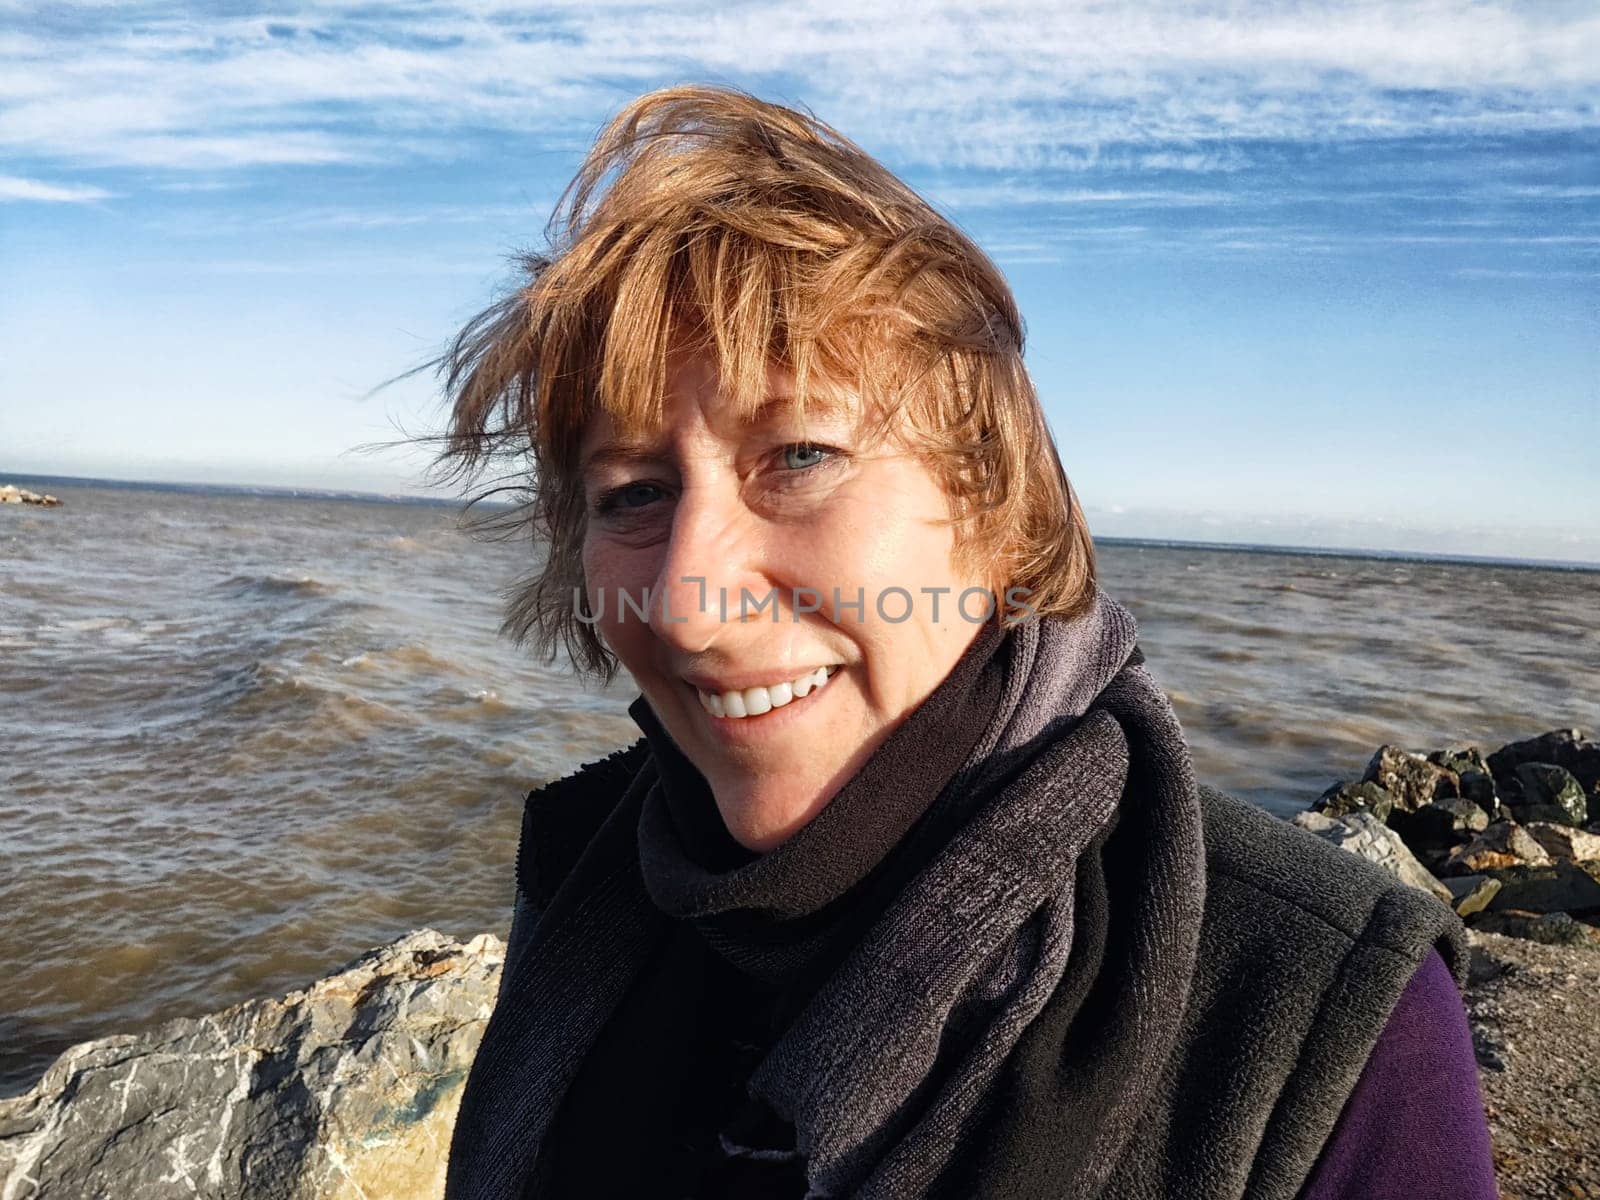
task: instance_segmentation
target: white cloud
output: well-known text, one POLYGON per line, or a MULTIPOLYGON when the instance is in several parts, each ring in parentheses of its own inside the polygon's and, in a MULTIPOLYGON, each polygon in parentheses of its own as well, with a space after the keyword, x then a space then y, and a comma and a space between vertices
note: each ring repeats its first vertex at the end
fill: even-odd
POLYGON ((1237 198, 1223 191, 1168 189, 1090 189, 1042 186, 1035 184, 1005 183, 931 187, 927 189, 930 199, 959 208, 1013 208, 1018 206, 1105 205, 1121 208, 1138 207, 1185 207, 1225 205, 1237 198))
POLYGON ((164 5, 122 4, 99 13, 80 8, 69 26, 52 35, 51 5, 25 5, 15 26, 37 32, 0 35, 0 146, 64 162, 208 169, 262 163, 330 163, 451 154, 462 136, 492 129, 570 145, 635 93, 677 79, 725 79, 778 99, 805 103, 872 149, 917 164, 1008 169, 1105 165, 1120 154, 1137 169, 1195 172, 1239 169, 1238 139, 1310 140, 1591 128, 1600 73, 1600 12, 1508 0, 1326 0, 1320 4, 1155 2, 1127 5, 999 1, 976 11, 963 0, 930 0, 908 21, 901 6, 860 0, 690 0, 686 3, 420 3, 387 7, 303 2, 283 5, 274 17, 197 17, 164 5))
POLYGON ((1509 187, 1505 189, 1508 194, 1521 198, 1551 200, 1585 200, 1600 199, 1600 186, 1523 185, 1509 187))
POLYGON ((98 187, 83 185, 67 185, 53 184, 34 179, 0 174, 0 201, 30 201, 60 203, 83 203, 111 198, 112 193, 98 187))
POLYGON ((1553 269, 1549 270, 1524 270, 1489 268, 1462 268, 1453 272, 1457 277, 1471 279, 1494 280, 1553 280, 1558 279, 1600 281, 1600 271, 1585 271, 1553 269))

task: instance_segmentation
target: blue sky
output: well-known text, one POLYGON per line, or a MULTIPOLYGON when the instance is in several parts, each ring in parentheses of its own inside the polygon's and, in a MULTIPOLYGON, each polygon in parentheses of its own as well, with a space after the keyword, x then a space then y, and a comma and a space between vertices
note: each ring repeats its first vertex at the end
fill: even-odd
POLYGON ((438 426, 427 379, 371 389, 429 356, 507 280, 507 255, 539 244, 545 217, 600 123, 635 94, 672 82, 721 81, 812 110, 882 159, 988 247, 1013 284, 1029 326, 1028 360, 1096 533, 1407 549, 1600 561, 1600 11, 1589 2, 986 4, 900 5, 839 2, 303 5, 19 4, 0 0, 0 470, 417 491, 419 459, 351 448, 438 426))

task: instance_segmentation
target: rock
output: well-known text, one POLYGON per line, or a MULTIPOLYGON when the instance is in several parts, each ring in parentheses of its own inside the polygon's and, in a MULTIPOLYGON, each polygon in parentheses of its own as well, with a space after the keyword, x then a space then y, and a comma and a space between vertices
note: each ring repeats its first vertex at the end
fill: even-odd
POLYGON ((1462 774, 1471 771, 1490 772, 1487 763, 1478 747, 1474 745, 1460 748, 1453 748, 1431 752, 1426 756, 1429 762, 1456 773, 1458 777, 1462 774))
POLYGON ((1455 773, 1428 761, 1425 757, 1392 745, 1385 745, 1380 748, 1369 763, 1362 780, 1374 782, 1392 795, 1397 810, 1411 812, 1441 797, 1455 797, 1458 793, 1458 782, 1455 773))
POLYGON ((1453 820, 1453 828, 1457 832, 1475 835, 1486 830, 1491 818, 1489 813, 1480 805, 1474 801, 1463 797, 1437 799, 1431 807, 1450 813, 1453 820))
POLYGON ((1326 790, 1312 806, 1313 810, 1332 817, 1338 817, 1354 811, 1369 811, 1381 822, 1387 823, 1394 807, 1394 797, 1378 784, 1368 781, 1353 783, 1348 782, 1336 784, 1326 790))
POLYGON ((1588 821, 1588 807, 1583 788, 1572 774, 1562 767, 1544 763, 1522 763, 1515 770, 1521 789, 1521 799, 1512 809, 1524 824, 1534 820, 1551 821, 1580 828, 1588 821))
POLYGON ((37 493, 11 485, 0 486, 0 503, 18 503, 49 507, 58 505, 62 502, 52 495, 37 493))
POLYGON ((1482 911, 1502 886, 1500 880, 1484 875, 1465 875, 1440 880, 1451 894, 1453 907, 1459 916, 1464 918, 1482 911))
POLYGON ((1490 825, 1469 843, 1453 851, 1441 868, 1442 874, 1453 875, 1475 874, 1488 869, 1527 865, 1544 865, 1551 861, 1549 854, 1523 827, 1511 821, 1503 820, 1490 825))
POLYGON ((1492 773, 1479 749, 1473 745, 1465 748, 1436 751, 1428 755, 1428 761, 1457 775, 1457 788, 1459 796, 1475 803, 1493 820, 1500 815, 1500 800, 1496 790, 1492 773))
POLYGON ((1473 929, 1526 939, 1549 945, 1575 946, 1600 951, 1600 929, 1576 920, 1567 912, 1536 913, 1524 910, 1511 909, 1482 914, 1473 924, 1473 929))
POLYGON ((1458 792, 1461 797, 1474 803, 1484 810, 1491 820, 1500 817, 1502 810, 1502 805, 1492 777, 1487 771, 1468 771, 1458 775, 1458 792))
POLYGON ((1330 817, 1320 813, 1308 811, 1295 815, 1292 823, 1342 848, 1382 866, 1404 883, 1430 893, 1446 904, 1452 903, 1451 892, 1417 860, 1395 831, 1382 824, 1370 811, 1355 811, 1339 817, 1330 817))
POLYGON ((1557 862, 1540 866, 1517 866, 1487 869, 1483 873, 1501 881, 1502 887, 1487 905, 1487 910, 1519 909, 1541 912, 1583 912, 1600 910, 1600 861, 1587 862, 1557 862))
POLYGON ((1516 768, 1524 763, 1543 763, 1561 767, 1574 776, 1587 796, 1600 796, 1600 744, 1585 737, 1578 729, 1550 731, 1535 738, 1509 744, 1489 756, 1487 761, 1503 801, 1520 802, 1520 782, 1516 775, 1516 768))
POLYGON ((1489 821, 1488 814, 1474 802, 1457 797, 1436 800, 1412 812, 1397 810, 1392 813, 1389 823, 1415 853, 1422 857, 1433 856, 1466 842, 1487 828, 1489 821))
POLYGON ((1553 859, 1576 860, 1600 859, 1600 834, 1576 830, 1564 824, 1535 822, 1523 826, 1527 831, 1546 851, 1553 859))
POLYGON ((0 1101, 0 1197, 250 1198, 254 1200, 404 1200, 441 1194, 449 1137, 464 1081, 495 999, 505 946, 487 933, 465 944, 424 929, 363 956, 342 970, 284 998, 250 1001, 209 1016, 173 1020, 143 1034, 112 1036, 64 1051, 28 1094, 0 1101))
POLYGON ((1569 810, 1550 805, 1523 805, 1509 810, 1517 821, 1523 825, 1537 823, 1570 825, 1570 814, 1569 810))

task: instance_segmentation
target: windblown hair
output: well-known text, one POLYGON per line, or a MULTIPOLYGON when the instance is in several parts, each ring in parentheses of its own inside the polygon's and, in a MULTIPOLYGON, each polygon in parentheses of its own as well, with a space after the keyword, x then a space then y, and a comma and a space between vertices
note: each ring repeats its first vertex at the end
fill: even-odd
POLYGON ((450 410, 438 463, 459 479, 510 459, 527 497, 516 518, 547 553, 513 596, 503 630, 552 659, 563 644, 575 666, 611 680, 618 663, 572 602, 585 593, 581 556, 587 518, 578 449, 588 421, 603 410, 626 438, 658 429, 665 409, 668 354, 683 349, 712 356, 722 394, 740 415, 749 415, 766 399, 768 363, 791 371, 802 416, 808 394, 846 389, 859 397, 862 425, 924 457, 950 495, 958 569, 976 568, 1000 590, 1026 587, 1032 615, 1076 615, 1092 603, 1095 567, 1091 541, 1023 362, 1024 325, 1002 273, 970 238, 859 147, 816 118, 724 86, 675 86, 632 101, 605 126, 558 203, 546 230, 547 252, 522 255, 519 286, 467 324, 437 362, 450 410))

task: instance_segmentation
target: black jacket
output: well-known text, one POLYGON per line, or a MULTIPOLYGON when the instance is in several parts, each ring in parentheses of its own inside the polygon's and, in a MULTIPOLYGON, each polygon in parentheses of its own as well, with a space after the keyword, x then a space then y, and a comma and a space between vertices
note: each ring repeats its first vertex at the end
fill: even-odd
MULTIPOLYGON (((1206 877, 1199 964, 1178 1041, 1101 1197, 1296 1197, 1400 994, 1430 948, 1438 948, 1460 984, 1468 969, 1465 935, 1459 919, 1435 899, 1400 884, 1386 873, 1236 798, 1202 787, 1206 877)), ((1052 1197, 1066 1194, 1049 1181, 1069 1178, 1087 1109, 1063 1099, 1081 1093, 1080 1065, 1059 1055, 1074 1039, 1052 1023, 1067 1018, 1116 1023, 1118 1014, 1095 1011, 1096 995, 1053 998, 1017 1047, 980 1145, 950 1187, 953 1195, 1052 1197)), ((517 899, 504 979, 530 945, 539 917, 649 752, 643 740, 529 796, 517 864, 517 899)), ((1115 901, 1115 881, 1143 852, 1132 832, 1112 829, 1079 864, 1080 927, 1073 954, 1093 955, 1113 940, 1132 936, 1115 901)), ((637 1162, 639 1181, 660 1180, 649 1162, 637 1162)))

